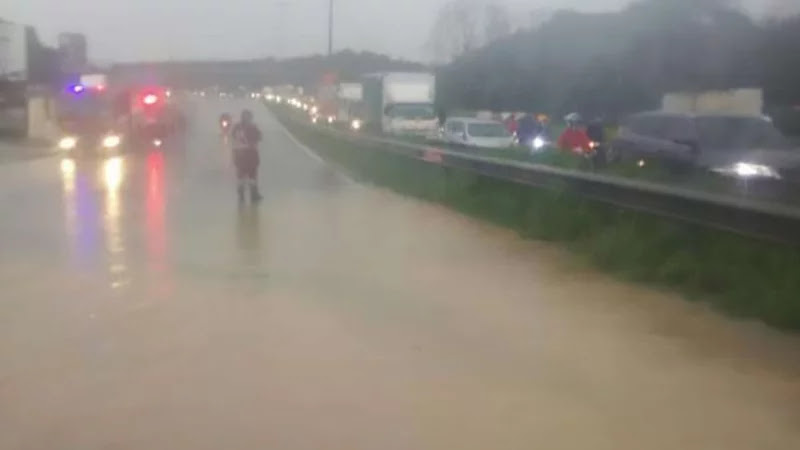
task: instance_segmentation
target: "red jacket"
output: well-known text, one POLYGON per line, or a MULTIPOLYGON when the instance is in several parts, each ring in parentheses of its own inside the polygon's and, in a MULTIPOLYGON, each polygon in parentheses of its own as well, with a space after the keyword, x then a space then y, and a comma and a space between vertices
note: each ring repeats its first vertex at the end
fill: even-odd
POLYGON ((506 123, 506 127, 509 132, 513 134, 517 132, 518 128, 518 121, 514 118, 510 118, 506 123))
POLYGON ((589 151, 591 148, 591 141, 584 129, 568 127, 561 135, 558 140, 558 146, 560 150, 571 151, 579 150, 585 152, 589 151))
POLYGON ((233 146, 234 150, 248 149, 253 150, 257 150, 259 142, 261 141, 262 137, 261 133, 257 126, 251 123, 244 123, 240 122, 235 125, 231 133, 233 146))

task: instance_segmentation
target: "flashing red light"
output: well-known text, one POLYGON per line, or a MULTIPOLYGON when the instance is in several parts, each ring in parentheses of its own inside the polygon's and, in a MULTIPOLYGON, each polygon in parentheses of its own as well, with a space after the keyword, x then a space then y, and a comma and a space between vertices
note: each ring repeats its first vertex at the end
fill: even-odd
POLYGON ((99 92, 103 92, 106 90, 106 86, 102 84, 99 84, 94 87, 95 90, 99 92))
POLYGON ((153 105, 157 103, 159 99, 157 95, 153 94, 146 94, 142 99, 143 104, 148 105, 153 105))

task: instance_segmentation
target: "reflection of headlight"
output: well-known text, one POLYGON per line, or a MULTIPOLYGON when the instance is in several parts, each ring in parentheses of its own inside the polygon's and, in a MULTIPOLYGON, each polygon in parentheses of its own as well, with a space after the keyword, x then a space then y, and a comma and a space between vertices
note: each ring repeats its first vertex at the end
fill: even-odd
POLYGON ((335 118, 333 116, 329 116, 328 119, 327 118, 329 124, 332 124, 334 122, 335 118))
POLYGON ((357 119, 354 119, 351 123, 351 128, 354 130, 360 130, 362 126, 362 124, 361 120, 357 119))
POLYGON ((60 164, 60 168, 62 172, 65 176, 71 176, 74 174, 76 167, 75 168, 75 163, 73 160, 69 159, 63 159, 60 164))
POLYGON ((121 158, 117 157, 107 160, 104 164, 103 170, 105 183, 108 189, 115 189, 119 187, 122 181, 123 173, 123 162, 121 158))
POLYGON ((727 175, 733 175, 744 178, 765 178, 780 179, 781 177, 779 173, 772 167, 764 165, 745 162, 739 162, 730 166, 712 170, 716 172, 727 175))
POLYGON ((103 139, 102 144, 104 148, 115 148, 119 146, 121 142, 121 140, 120 136, 116 135, 108 135, 103 139))
POLYGON ((74 137, 68 136, 60 139, 58 143, 58 147, 63 150, 69 150, 74 149, 77 145, 77 139, 74 137))
POLYGON ((542 148, 546 145, 546 141, 542 138, 541 137, 537 137, 533 139, 532 144, 533 148, 538 150, 542 148))
POLYGON ((312 123, 316 124, 318 122, 318 118, 317 116, 313 116, 311 120, 312 120, 312 123))

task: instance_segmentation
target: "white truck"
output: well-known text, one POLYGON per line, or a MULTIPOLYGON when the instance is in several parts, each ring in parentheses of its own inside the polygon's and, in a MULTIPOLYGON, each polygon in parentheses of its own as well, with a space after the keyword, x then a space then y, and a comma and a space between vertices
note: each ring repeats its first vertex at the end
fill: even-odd
POLYGON ((361 83, 347 82, 343 82, 338 85, 336 100, 338 110, 336 114, 336 120, 347 125, 352 129, 357 130, 361 128, 363 121, 363 87, 361 83))
POLYGON ((365 75, 362 81, 364 102, 364 120, 367 127, 389 134, 406 134, 429 135, 435 133, 439 126, 434 104, 435 98, 435 75, 430 73, 393 72, 365 75))

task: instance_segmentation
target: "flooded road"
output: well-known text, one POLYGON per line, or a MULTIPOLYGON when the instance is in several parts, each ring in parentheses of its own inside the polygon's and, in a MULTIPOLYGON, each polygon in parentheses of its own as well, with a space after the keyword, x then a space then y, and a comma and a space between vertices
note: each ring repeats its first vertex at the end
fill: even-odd
POLYGON ((800 340, 756 325, 737 323, 667 294, 627 285, 585 269, 551 246, 522 241, 509 232, 473 221, 441 208, 347 181, 304 152, 263 109, 251 104, 265 133, 261 182, 266 199, 259 208, 238 207, 230 161, 216 133, 216 116, 242 104, 202 104, 189 137, 162 150, 105 159, 63 161, 57 158, 0 166, 0 450, 97 449, 206 450, 231 449, 461 449, 800 449, 800 340))

